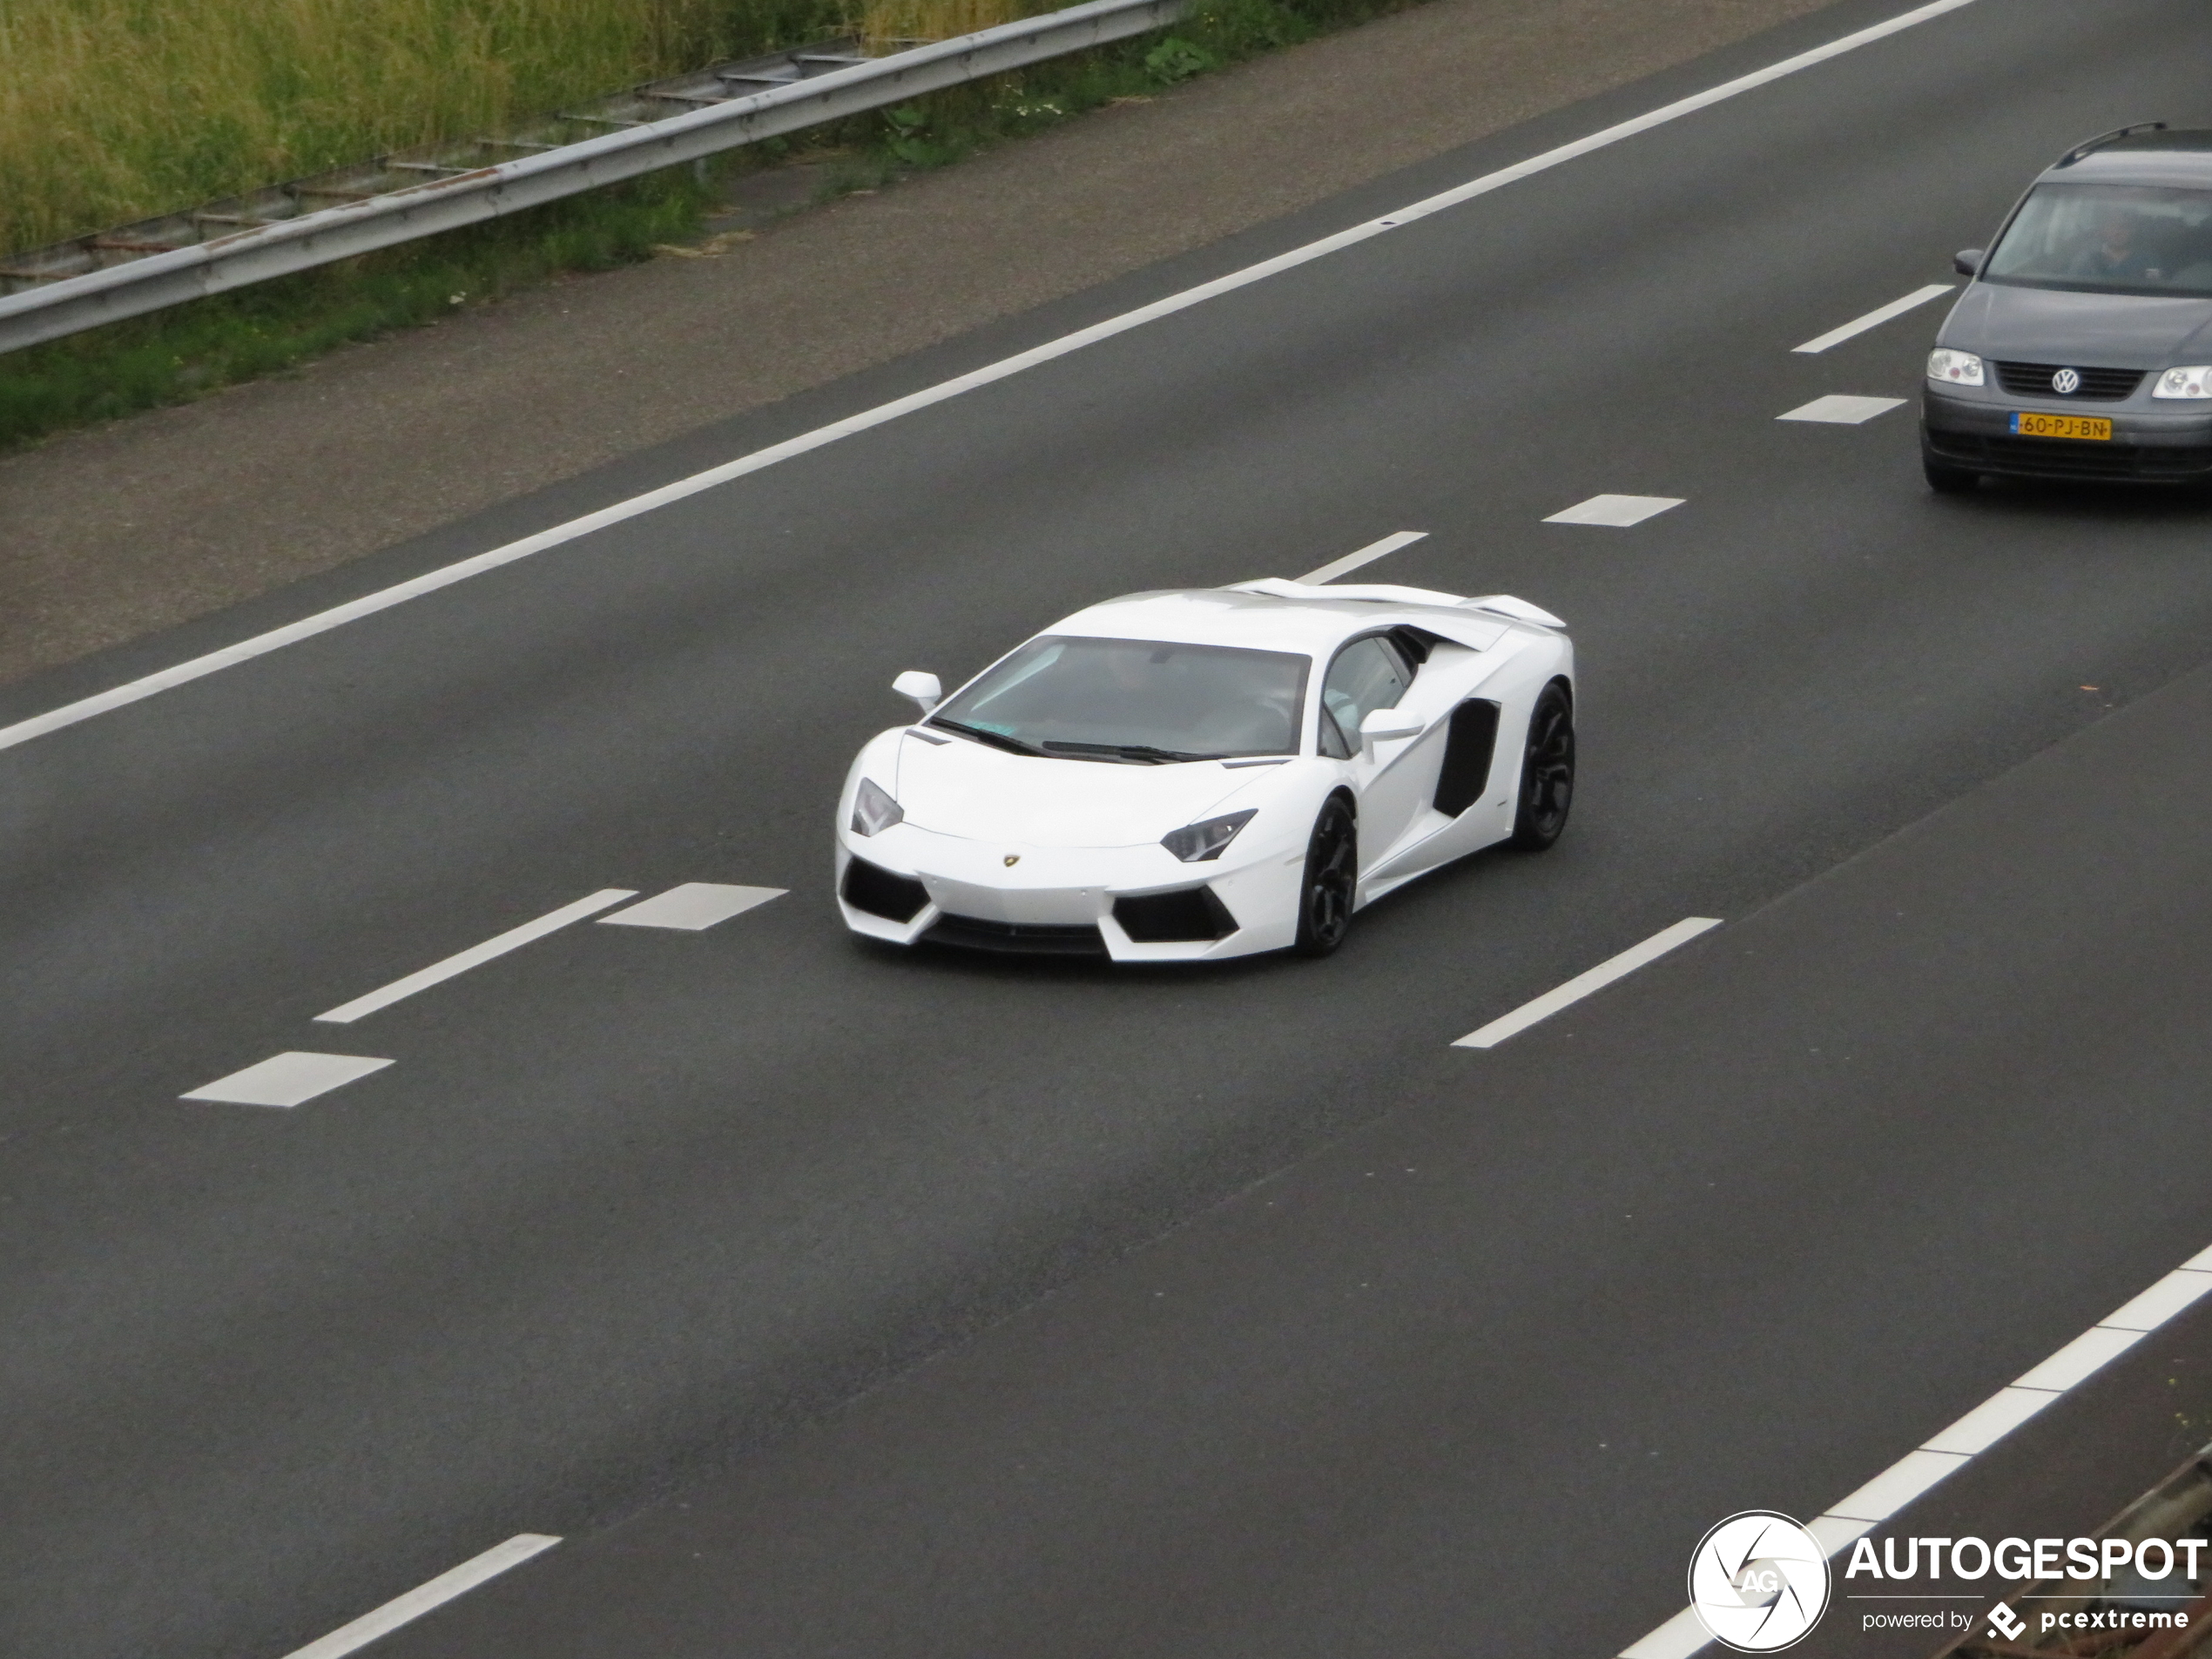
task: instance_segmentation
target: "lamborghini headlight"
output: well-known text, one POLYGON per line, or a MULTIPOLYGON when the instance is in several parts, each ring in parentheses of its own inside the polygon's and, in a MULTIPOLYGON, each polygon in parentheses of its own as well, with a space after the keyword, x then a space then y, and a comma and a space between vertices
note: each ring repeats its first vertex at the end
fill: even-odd
POLYGON ((1971 353, 1946 348, 1938 348, 1931 353, 1926 368, 1927 379, 1940 383, 1979 387, 1985 385, 1985 366, 1982 359, 1971 353))
POLYGON ((902 821, 904 810, 887 792, 869 779, 863 778, 857 791, 851 824, 853 833, 866 837, 871 837, 902 821))
POLYGON ((2155 398, 2174 400, 2202 400, 2212 398, 2212 366, 2191 366, 2169 368, 2158 380, 2152 395, 2155 398))
POLYGON ((1185 862, 1216 860, 1245 824, 1256 815, 1256 809, 1246 809, 1177 829, 1163 837, 1161 844, 1179 860, 1185 862))

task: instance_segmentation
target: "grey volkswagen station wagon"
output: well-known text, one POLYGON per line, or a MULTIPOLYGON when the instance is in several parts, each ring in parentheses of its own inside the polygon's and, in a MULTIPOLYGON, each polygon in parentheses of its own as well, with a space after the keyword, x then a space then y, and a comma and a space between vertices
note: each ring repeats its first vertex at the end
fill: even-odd
POLYGON ((2212 480, 2212 130, 2170 131, 2162 123, 2128 127, 2077 145, 2037 179, 2002 225, 1990 248, 1958 253, 1957 269, 1973 279, 1943 326, 1928 364, 1922 424, 1923 459, 1929 486, 1944 493, 1973 489, 1983 475, 2185 483, 2212 480))

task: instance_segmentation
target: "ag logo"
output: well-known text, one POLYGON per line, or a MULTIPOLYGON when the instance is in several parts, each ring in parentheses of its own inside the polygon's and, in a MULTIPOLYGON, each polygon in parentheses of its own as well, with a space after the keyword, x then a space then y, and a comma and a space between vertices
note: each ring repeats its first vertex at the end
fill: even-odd
POLYGON ((1750 1511, 1730 1517, 1711 1529, 1697 1547, 1689 1570, 1689 1600, 1699 1620, 1715 1640, 1742 1653, 1772 1653, 1792 1646, 1813 1629, 1824 1609, 1831 1590, 1825 1552, 1810 1533, 1792 1519, 1774 1512, 1750 1511))
POLYGON ((2053 389, 2060 395, 2072 395, 2080 390, 2083 378, 2076 369, 2070 368, 2061 368, 2052 375, 2051 383, 2053 389))

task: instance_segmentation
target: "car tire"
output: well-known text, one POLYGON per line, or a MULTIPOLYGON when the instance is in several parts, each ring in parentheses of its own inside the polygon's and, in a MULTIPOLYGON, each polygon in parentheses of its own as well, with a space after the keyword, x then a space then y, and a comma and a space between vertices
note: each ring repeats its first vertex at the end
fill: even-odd
POLYGON ((1574 787, 1575 745, 1571 698, 1566 687, 1555 680, 1539 695, 1527 725, 1518 804, 1510 844, 1523 850, 1538 851, 1550 847, 1563 832, 1571 806, 1574 787))
POLYGON ((1342 797, 1333 795, 1322 807, 1310 840, 1300 887, 1295 952, 1305 956, 1322 956, 1335 951, 1347 933, 1356 896, 1358 864, 1357 826, 1352 809, 1342 797))
POLYGON ((1979 474, 1940 461, 1924 450, 1923 458, 1924 476, 1930 489, 1937 494, 1950 495, 1968 493, 1976 489, 1979 482, 1979 474))

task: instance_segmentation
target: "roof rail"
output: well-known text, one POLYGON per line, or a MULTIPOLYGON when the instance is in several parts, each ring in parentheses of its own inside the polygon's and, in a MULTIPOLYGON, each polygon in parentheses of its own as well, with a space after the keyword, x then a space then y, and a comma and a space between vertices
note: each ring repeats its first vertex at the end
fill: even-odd
POLYGON ((2168 130, 2168 124, 2163 121, 2151 121, 2125 126, 2089 139, 2072 148, 2054 165, 2057 169, 2070 166, 2088 155, 2115 142, 2138 134, 2168 130))

